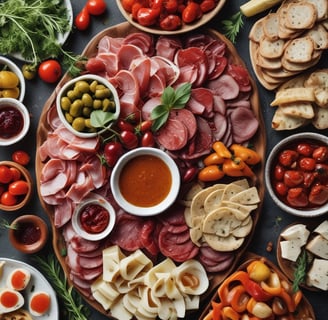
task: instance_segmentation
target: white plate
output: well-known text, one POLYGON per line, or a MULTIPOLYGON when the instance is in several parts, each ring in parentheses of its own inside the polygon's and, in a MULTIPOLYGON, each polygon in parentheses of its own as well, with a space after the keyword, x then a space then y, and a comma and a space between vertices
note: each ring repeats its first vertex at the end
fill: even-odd
MULTIPOLYGON (((71 2, 70 0, 64 0, 64 5, 67 9, 67 11, 69 22, 69 30, 63 34, 58 34, 58 37, 57 37, 59 45, 63 45, 67 39, 71 31, 73 24, 73 11, 72 7, 71 2)), ((18 51, 17 53, 13 53, 9 55, 19 60, 26 62, 31 62, 31 60, 28 60, 23 57, 22 56, 18 51)))
POLYGON ((19 268, 23 268, 28 270, 31 274, 31 278, 29 283, 26 289, 22 293, 24 297, 25 301, 23 308, 29 311, 28 304, 29 298, 31 294, 38 291, 42 291, 46 292, 50 295, 51 299, 51 303, 50 308, 46 314, 42 316, 36 317, 40 320, 59 320, 59 311, 57 298, 55 292, 47 280, 38 270, 31 266, 23 262, 11 259, 5 258, 0 258, 0 262, 5 261, 3 268, 3 272, 0 278, 0 287, 6 287, 6 281, 9 275, 14 269, 19 268))

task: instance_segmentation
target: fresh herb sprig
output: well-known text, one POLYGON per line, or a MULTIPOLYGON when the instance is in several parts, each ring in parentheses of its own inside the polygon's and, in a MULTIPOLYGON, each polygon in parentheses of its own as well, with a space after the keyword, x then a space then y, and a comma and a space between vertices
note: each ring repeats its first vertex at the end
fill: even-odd
POLYGON ((90 319, 90 311, 83 303, 81 296, 77 294, 77 293, 73 287, 68 285, 67 279, 59 263, 54 254, 50 254, 46 257, 36 256, 34 258, 37 263, 39 268, 46 274, 50 282, 64 306, 65 306, 67 313, 64 317, 68 320, 86 320, 90 319))
POLYGON ((157 106, 152 110, 151 115, 151 120, 153 120, 152 128, 153 132, 158 130, 165 124, 168 119, 170 111, 173 109, 183 109, 190 98, 191 92, 191 83, 184 83, 175 90, 170 86, 165 88, 161 97, 161 104, 157 106))
POLYGON ((236 43, 236 39, 238 35, 244 24, 243 17, 244 17, 241 11, 238 11, 238 12, 231 16, 229 20, 224 20, 221 22, 223 26, 222 27, 224 35, 233 43, 236 43))
POLYGON ((79 59, 79 57, 65 51, 57 40, 58 35, 69 31, 69 19, 67 9, 64 5, 62 0, 8 0, 4 1, 0 1, 0 53, 8 55, 19 53, 25 60, 30 61, 32 66, 36 66, 42 61, 49 58, 62 58, 64 66, 69 70, 79 59))
POLYGON ((300 284, 304 282, 306 274, 307 262, 307 254, 305 250, 302 250, 302 252, 298 258, 296 262, 296 267, 294 271, 294 275, 293 286, 292 285, 293 292, 295 292, 299 290, 299 288, 300 284))
POLYGON ((2 218, 0 218, 0 228, 3 229, 12 229, 16 230, 17 228, 16 224, 11 225, 6 219, 2 218))

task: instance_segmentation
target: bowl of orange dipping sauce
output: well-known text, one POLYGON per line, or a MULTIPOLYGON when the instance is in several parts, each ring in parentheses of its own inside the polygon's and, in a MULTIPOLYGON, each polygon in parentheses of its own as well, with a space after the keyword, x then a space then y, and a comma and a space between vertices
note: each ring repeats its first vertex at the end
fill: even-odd
POLYGON ((132 150, 122 156, 113 169, 110 182, 113 195, 118 204, 127 212, 139 216, 151 216, 159 214, 169 208, 174 202, 179 192, 180 186, 180 176, 178 167, 172 158, 166 153, 160 149, 144 147, 132 150))

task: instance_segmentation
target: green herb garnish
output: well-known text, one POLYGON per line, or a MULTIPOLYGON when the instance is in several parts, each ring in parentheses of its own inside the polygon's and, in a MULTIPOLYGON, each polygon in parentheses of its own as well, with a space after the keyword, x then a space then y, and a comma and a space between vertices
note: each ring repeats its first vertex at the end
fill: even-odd
POLYGON ((222 22, 224 35, 233 43, 235 43, 238 35, 244 23, 243 20, 243 15, 241 11, 240 11, 231 16, 232 17, 228 20, 223 20, 222 22))
POLYGON ((35 67, 42 61, 49 58, 57 58, 62 57, 64 67, 74 70, 71 66, 80 59, 63 50, 63 49, 57 38, 59 34, 63 34, 69 31, 70 24, 67 9, 64 5, 63 0, 8 0, 4 1, 0 1, 0 53, 7 55, 18 53, 26 60, 31 62, 31 65, 35 67))
POLYGON ((114 120, 114 113, 108 112, 109 111, 98 110, 94 110, 96 111, 92 111, 90 115, 90 121, 91 125, 95 128, 105 128, 106 125, 110 122, 114 120))
POLYGON ((86 320, 90 319, 90 311, 83 303, 81 296, 77 294, 75 290, 72 286, 68 286, 67 279, 59 263, 54 254, 50 254, 46 257, 42 257, 36 256, 34 258, 37 263, 39 268, 46 274, 52 286, 66 309, 67 313, 65 316, 65 320, 86 320))
POLYGON ((180 109, 184 108, 190 97, 191 93, 191 83, 184 83, 175 90, 170 86, 165 88, 162 95, 161 100, 161 104, 157 106, 152 110, 151 115, 151 120, 153 120, 152 128, 153 132, 159 130, 166 122, 169 116, 170 111, 173 109, 180 109))
POLYGON ((307 254, 305 250, 302 250, 302 252, 298 258, 296 262, 296 267, 294 271, 294 279, 292 288, 294 293, 295 292, 299 290, 299 285, 305 281, 307 262, 307 254))
POLYGON ((10 229, 17 230, 17 228, 18 228, 16 224, 11 225, 6 219, 2 218, 0 218, 0 228, 5 229, 10 229))

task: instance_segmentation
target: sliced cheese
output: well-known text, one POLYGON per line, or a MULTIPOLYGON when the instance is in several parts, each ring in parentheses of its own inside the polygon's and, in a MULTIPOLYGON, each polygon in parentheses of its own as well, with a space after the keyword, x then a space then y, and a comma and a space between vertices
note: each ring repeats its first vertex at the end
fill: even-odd
POLYGON ((301 244, 301 246, 305 245, 307 241, 310 234, 310 232, 306 227, 306 225, 302 224, 295 224, 297 225, 293 225, 285 230, 281 233, 281 237, 282 237, 286 240, 299 240, 301 244))
POLYGON ((307 284, 311 286, 313 286, 326 291, 328 290, 328 260, 320 259, 314 259, 311 268, 308 273, 307 276, 307 284))
POLYGON ((315 228, 314 232, 318 233, 319 234, 323 237, 328 240, 328 220, 323 221, 320 225, 319 225, 315 228))
POLYGON ((313 254, 324 259, 327 259, 328 261, 328 240, 323 237, 323 236, 319 234, 320 235, 315 236, 311 241, 309 241, 305 248, 313 254))
POLYGON ((298 240, 285 240, 280 242, 281 252, 281 254, 282 258, 295 262, 300 254, 301 252, 301 248, 302 246, 300 241, 298 240))

